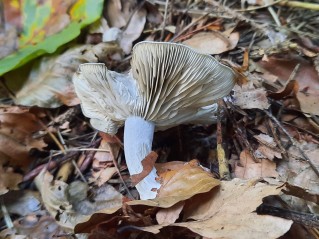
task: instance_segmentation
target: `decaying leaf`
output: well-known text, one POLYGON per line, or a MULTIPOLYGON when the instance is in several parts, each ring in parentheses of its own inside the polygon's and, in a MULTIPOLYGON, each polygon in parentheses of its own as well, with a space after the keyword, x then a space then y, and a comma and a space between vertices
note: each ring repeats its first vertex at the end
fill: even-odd
POLYGON ((119 0, 109 0, 111 1, 107 1, 105 9, 106 9, 106 18, 110 26, 111 27, 115 27, 120 28, 125 27, 129 20, 132 13, 132 10, 134 10, 136 5, 137 5, 137 1, 135 0, 131 1, 119 0))
POLYGON ((253 136, 262 144, 260 144, 255 152, 258 158, 266 158, 273 161, 274 157, 281 158, 282 158, 281 154, 282 153, 278 151, 276 142, 274 142, 274 139, 268 135, 266 134, 261 134, 253 136))
POLYGON ((218 54, 231 50, 235 48, 238 42, 239 38, 239 34, 238 32, 232 33, 228 37, 217 31, 213 31, 209 32, 201 32, 194 35, 194 36, 187 40, 182 43, 195 49, 199 52, 205 54, 218 54))
POLYGON ((76 224, 88 220, 90 214, 107 207, 115 207, 122 203, 122 195, 116 192, 114 188, 110 186, 105 190, 99 193, 105 195, 105 197, 101 199, 97 194, 94 203, 86 199, 86 192, 82 190, 75 190, 69 185, 62 181, 57 180, 53 180, 53 176, 49 173, 43 170, 35 179, 35 183, 40 192, 44 205, 48 211, 56 220, 59 225, 66 229, 73 229, 76 224))
MULTIPOLYGON (((10 229, 10 228, 4 230, 0 232, 0 238, 20 239, 24 239, 35 238, 40 239, 53 238, 57 235, 61 235, 67 232, 63 231, 55 221, 55 219, 49 215, 46 211, 40 211, 40 212, 33 214, 18 219, 13 222, 14 227, 10 229)), ((65 237, 61 237, 61 239, 66 239, 65 237)))
POLYGON ((187 202, 189 206, 186 205, 184 211, 185 219, 191 219, 195 221, 184 222, 167 225, 156 225, 147 227, 143 227, 143 230, 157 234, 167 226, 184 227, 189 229, 206 238, 269 238, 274 239, 279 237, 287 232, 292 224, 292 221, 271 216, 261 216, 256 214, 255 210, 262 202, 262 198, 271 195, 276 195, 281 192, 277 185, 270 185, 259 182, 255 180, 248 181, 237 179, 230 181, 223 181, 219 188, 214 188, 208 193, 196 196, 187 202))
POLYGON ((93 22, 99 18, 101 14, 103 6, 103 1, 101 0, 66 1, 56 0, 57 1, 49 0, 39 1, 31 0, 25 0, 27 1, 15 2, 17 4, 6 4, 6 7, 18 7, 22 16, 19 20, 22 20, 22 30, 19 36, 19 47, 18 51, 0 60, 0 75, 1 75, 24 64, 37 57, 46 53, 54 53, 58 47, 70 41, 79 35, 81 28, 93 22))
POLYGON ((276 177, 279 175, 276 171, 276 163, 273 162, 267 159, 261 159, 261 163, 256 163, 253 159, 251 155, 248 150, 245 150, 241 152, 240 157, 240 162, 235 165, 235 173, 236 177, 244 179, 249 179, 263 177, 276 177))
POLYGON ((10 190, 14 189, 18 189, 18 185, 22 180, 22 175, 13 172, 12 168, 3 168, 3 167, 0 163, 0 196, 6 193, 10 190))
POLYGON ((160 224, 170 224, 175 223, 178 218, 179 218, 180 214, 184 207, 185 203, 186 202, 182 201, 177 203, 176 204, 169 208, 164 208, 159 210, 156 214, 156 219, 159 225, 160 224))
MULTIPOLYGON (((289 161, 281 161, 278 166, 278 170, 281 180, 289 182, 291 185, 298 186, 303 188, 309 192, 315 194, 319 194, 319 182, 318 178, 307 162, 299 159, 303 158, 299 151, 294 147, 292 147, 288 150, 289 154, 289 161)), ((315 145, 307 144, 303 143, 301 147, 312 162, 318 167, 319 163, 319 148, 315 145)))
POLYGON ((93 162, 92 167, 92 176, 89 180, 89 182, 91 182, 100 187, 102 185, 108 181, 117 171, 116 167, 114 167, 114 161, 117 157, 119 153, 120 147, 117 143, 112 143, 112 138, 108 139, 104 139, 106 138, 106 134, 104 132, 103 138, 100 144, 99 149, 104 151, 105 152, 101 151, 95 153, 93 162))
POLYGON ((131 51, 133 43, 141 34, 143 32, 145 23, 146 21, 146 11, 144 8, 140 8, 135 12, 131 18, 129 23, 123 33, 122 37, 120 41, 120 45, 124 52, 124 53, 129 54, 131 51))
POLYGON ((158 193, 157 198, 173 197, 179 200, 175 202, 184 200, 193 196, 197 194, 206 192, 219 185, 219 181, 213 178, 211 174, 202 167, 197 160, 193 160, 188 163, 184 164, 179 170, 169 170, 159 175, 162 181, 162 185, 158 193))
POLYGON ((299 87, 296 96, 300 105, 301 110, 305 113, 319 115, 319 107, 318 103, 319 93, 319 76, 314 66, 307 61, 297 56, 293 56, 288 58, 283 58, 269 57, 268 61, 260 61, 259 63, 261 66, 272 74, 280 78, 281 81, 287 81, 298 63, 300 66, 293 79, 297 81, 299 87))
POLYGON ((102 43, 94 46, 90 45, 78 46, 71 49, 62 54, 54 56, 42 58, 41 62, 34 66, 25 84, 16 95, 16 103, 18 104, 30 106, 36 105, 38 106, 52 108, 60 106, 63 104, 70 106, 79 104, 79 101, 74 91, 72 81, 72 76, 78 68, 79 64, 83 63, 100 61, 116 52, 120 52, 116 44, 110 43, 102 43))
POLYGON ((257 88, 257 89, 253 86, 252 82, 249 82, 241 87, 236 85, 234 88, 234 96, 233 94, 234 100, 234 104, 238 106, 242 109, 267 109, 269 106, 268 100, 266 94, 266 92, 264 88, 257 88))
POLYGON ((8 161, 11 166, 27 166, 30 161, 29 151, 33 148, 41 149, 46 146, 42 138, 38 139, 34 139, 32 136, 33 133, 43 128, 38 121, 39 119, 35 114, 31 113, 29 109, 16 106, 0 106, 0 119, 1 123, 0 132, 0 153, 1 157, 0 162, 4 163, 8 161))

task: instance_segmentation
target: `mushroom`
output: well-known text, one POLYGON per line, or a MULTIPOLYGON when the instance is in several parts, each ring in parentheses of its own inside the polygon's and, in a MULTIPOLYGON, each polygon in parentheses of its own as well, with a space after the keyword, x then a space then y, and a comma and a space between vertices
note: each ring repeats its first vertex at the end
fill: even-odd
MULTIPOLYGON (((80 65, 78 71, 73 78, 75 90, 81 102, 83 114, 90 119, 91 124, 94 128, 112 135, 124 124, 124 148, 126 161, 130 175, 140 174, 143 170, 142 160, 151 152, 154 130, 160 130, 168 128, 184 123, 191 123, 198 122, 203 123, 214 122, 217 110, 216 100, 229 94, 234 85, 237 74, 230 68, 220 63, 216 59, 209 55, 199 53, 189 47, 181 44, 157 42, 140 42, 134 46, 131 63, 131 69, 128 73, 122 74, 108 70, 103 63, 88 63, 80 65)), ((154 166, 150 173, 139 182, 136 186, 141 199, 151 199, 156 197, 156 191, 162 185, 156 180, 157 174, 154 166)))

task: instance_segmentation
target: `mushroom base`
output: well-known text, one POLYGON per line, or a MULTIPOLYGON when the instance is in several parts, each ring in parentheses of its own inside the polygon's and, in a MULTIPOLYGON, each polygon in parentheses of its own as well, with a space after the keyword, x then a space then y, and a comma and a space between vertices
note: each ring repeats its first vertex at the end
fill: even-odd
MULTIPOLYGON (((125 122, 124 139, 124 143, 125 155, 126 161, 130 175, 138 174, 143 171, 142 161, 151 151, 155 125, 151 122, 147 121, 140 117, 133 116, 128 118, 125 122)), ((160 188, 161 184, 156 181, 157 173, 155 168, 153 167, 152 171, 142 180, 136 185, 138 191, 142 200, 155 198, 157 193, 156 190, 160 188)))

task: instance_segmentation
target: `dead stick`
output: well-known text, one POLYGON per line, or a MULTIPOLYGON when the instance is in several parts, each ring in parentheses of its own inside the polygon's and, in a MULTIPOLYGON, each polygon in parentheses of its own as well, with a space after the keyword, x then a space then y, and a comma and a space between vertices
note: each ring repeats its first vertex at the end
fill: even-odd
POLYGON ((319 172, 315 165, 314 165, 310 159, 301 148, 299 145, 299 144, 289 133, 283 126, 279 121, 278 119, 274 117, 271 113, 265 110, 263 110, 267 115, 270 119, 274 121, 286 135, 291 143, 292 143, 292 145, 296 147, 300 153, 309 164, 317 176, 319 177, 319 172))
POLYGON ((228 165, 228 161, 225 156, 225 152, 222 145, 222 133, 221 116, 220 118, 222 103, 223 105, 222 100, 219 100, 218 102, 218 106, 217 125, 217 155, 219 166, 219 170, 220 178, 223 179, 230 180, 230 174, 228 165))

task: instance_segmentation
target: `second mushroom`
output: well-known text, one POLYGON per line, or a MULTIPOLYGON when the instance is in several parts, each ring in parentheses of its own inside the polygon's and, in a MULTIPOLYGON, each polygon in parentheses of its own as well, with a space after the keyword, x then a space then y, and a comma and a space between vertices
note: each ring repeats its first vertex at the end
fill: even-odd
MULTIPOLYGON (((157 42, 140 42, 134 46, 131 63, 131 69, 128 73, 122 74, 108 70, 103 63, 92 63, 82 64, 73 79, 75 90, 81 102, 82 110, 85 116, 89 117, 93 127, 109 134, 115 134, 120 126, 124 125, 124 147, 126 162, 131 176, 143 173, 142 162, 151 151, 154 132, 155 128, 160 130, 186 123, 211 123, 215 120, 217 109, 216 100, 228 95, 234 85, 237 74, 230 68, 220 63, 210 55, 201 54, 190 48, 181 44, 157 42)), ((151 199, 156 197, 156 190, 160 188, 160 183, 156 181, 157 175, 155 167, 136 186, 141 199, 151 199)))

